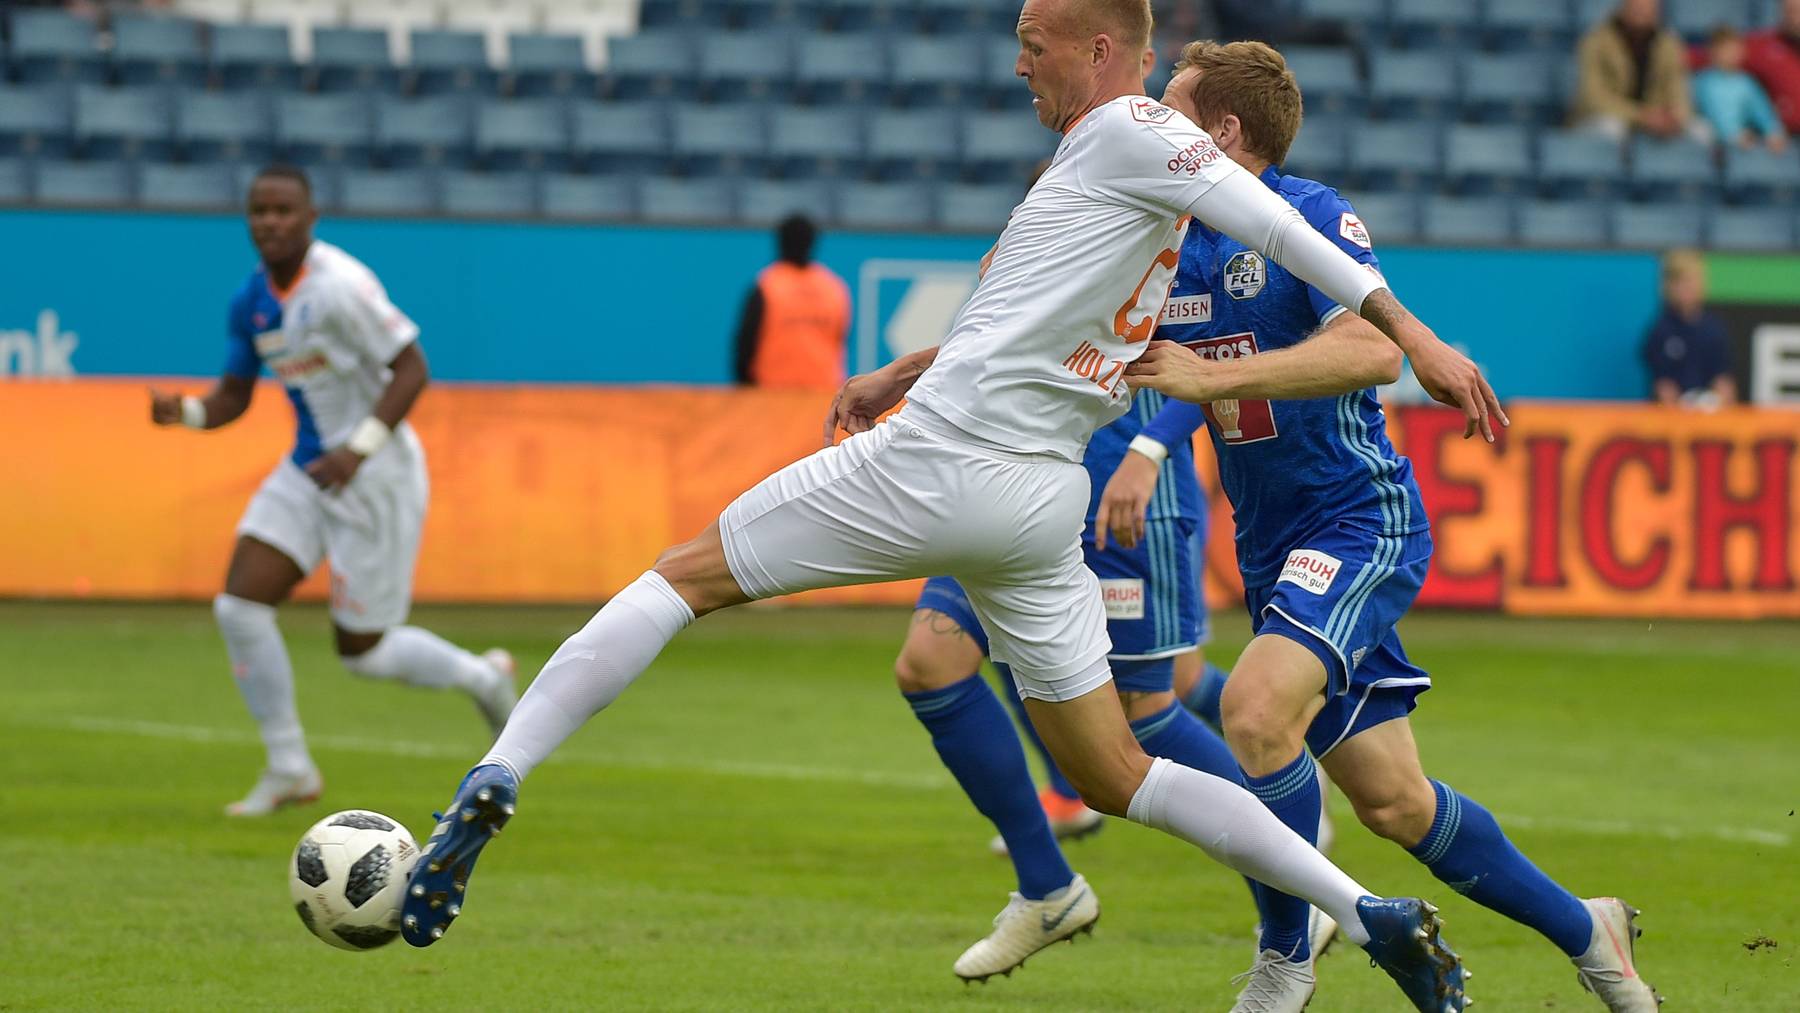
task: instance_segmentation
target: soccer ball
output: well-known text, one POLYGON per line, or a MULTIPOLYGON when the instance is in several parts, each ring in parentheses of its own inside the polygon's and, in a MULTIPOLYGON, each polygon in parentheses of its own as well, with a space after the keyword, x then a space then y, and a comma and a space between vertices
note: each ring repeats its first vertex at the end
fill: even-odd
POLYGON ((298 916, 311 932, 330 945, 347 950, 368 950, 387 944, 398 936, 402 901, 410 872, 421 852, 408 830, 399 822, 375 812, 348 809, 323 818, 302 835, 289 864, 290 891, 298 916))

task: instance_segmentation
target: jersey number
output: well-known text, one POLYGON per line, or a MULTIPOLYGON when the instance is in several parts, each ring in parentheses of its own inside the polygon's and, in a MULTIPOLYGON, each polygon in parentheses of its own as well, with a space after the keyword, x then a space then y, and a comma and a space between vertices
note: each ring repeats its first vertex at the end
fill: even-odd
POLYGON ((1179 263, 1179 249, 1190 219, 1184 217, 1177 223, 1175 248, 1165 249, 1156 257, 1130 297, 1117 311, 1114 318, 1114 334, 1126 344, 1140 343, 1149 339, 1154 332, 1172 286, 1179 263))

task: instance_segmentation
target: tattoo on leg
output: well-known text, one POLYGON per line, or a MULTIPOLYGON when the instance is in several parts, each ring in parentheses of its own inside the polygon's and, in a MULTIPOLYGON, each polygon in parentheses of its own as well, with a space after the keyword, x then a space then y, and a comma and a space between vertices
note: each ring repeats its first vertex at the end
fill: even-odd
POLYGON ((937 635, 956 636, 969 639, 969 633, 952 617, 944 613, 930 609, 920 609, 915 611, 913 621, 914 625, 927 624, 930 632, 937 635))

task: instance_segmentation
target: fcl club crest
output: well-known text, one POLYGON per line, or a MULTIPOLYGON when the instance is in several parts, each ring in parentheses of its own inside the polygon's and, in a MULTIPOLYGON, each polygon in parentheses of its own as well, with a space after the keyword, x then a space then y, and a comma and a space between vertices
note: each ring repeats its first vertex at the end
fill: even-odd
POLYGON ((1235 300, 1252 299, 1260 293, 1266 284, 1267 270, 1262 255, 1254 251, 1245 251, 1232 256, 1224 268, 1224 286, 1227 293, 1235 300))

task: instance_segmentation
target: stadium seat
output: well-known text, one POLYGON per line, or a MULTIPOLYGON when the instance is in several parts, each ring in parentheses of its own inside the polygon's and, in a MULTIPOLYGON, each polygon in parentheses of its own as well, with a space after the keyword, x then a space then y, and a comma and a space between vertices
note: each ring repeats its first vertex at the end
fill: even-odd
POLYGON ((171 9, 187 17, 216 24, 235 23, 243 20, 247 15, 247 0, 173 0, 170 4, 171 9))
POLYGON ((884 32, 907 31, 917 26, 918 8, 909 0, 817 0, 824 19, 838 32, 884 32))
POLYGON ((1465 197, 1429 196, 1423 202, 1422 233, 1426 241, 1441 244, 1484 245, 1503 245, 1513 238, 1513 209, 1508 199, 1497 197, 1465 197))
POLYGON ((514 34, 508 37, 508 69, 513 95, 529 98, 591 93, 598 78, 585 66, 580 37, 571 35, 514 34))
POLYGON ((913 104, 935 104, 954 105, 981 87, 983 77, 979 49, 967 36, 902 36, 893 41, 890 90, 913 104))
POLYGON ((1447 129, 1445 137, 1445 176, 1460 191, 1465 193, 1512 192, 1523 189, 1535 168, 1531 150, 1531 135, 1524 127, 1454 124, 1447 129))
POLYGON ((314 51, 314 34, 321 27, 341 23, 343 11, 341 5, 310 0, 249 0, 249 21, 282 26, 290 42, 292 59, 299 64, 311 61, 314 51))
POLYGON ((10 16, 10 64, 14 78, 27 84, 57 81, 81 81, 97 83, 105 78, 105 65, 98 49, 97 33, 91 21, 58 11, 25 9, 14 11, 10 16))
POLYGON ((461 95, 442 94, 415 98, 381 95, 375 101, 374 143, 383 162, 390 167, 467 166, 472 156, 473 128, 469 99, 461 95))
POLYGON ((1472 39, 1478 29, 1479 4, 1477 0, 1390 0, 1389 18, 1392 32, 1410 46, 1450 46, 1472 39))
POLYGON ((207 68, 198 23, 184 18, 158 17, 120 13, 112 18, 113 43, 111 57, 119 82, 130 85, 155 84, 178 84, 198 86, 206 84, 207 68))
POLYGON ((80 162, 53 160, 37 162, 35 174, 35 197, 40 203, 93 206, 116 206, 128 204, 132 197, 130 166, 123 162, 111 161, 80 162))
POLYGON ((1781 153, 1774 153, 1762 148, 1747 150, 1732 148, 1725 152, 1723 180, 1728 196, 1735 201, 1746 202, 1792 204, 1800 197, 1800 160, 1791 146, 1781 153))
POLYGON ((1608 206, 1604 201, 1590 200, 1552 201, 1548 200, 1529 200, 1521 202, 1518 211, 1518 238, 1522 243, 1538 246, 1563 247, 1594 247, 1606 245, 1610 234, 1610 215, 1608 206))
POLYGON ((1023 81, 1015 72, 1021 49, 1016 37, 996 37, 982 39, 979 52, 990 100, 996 102, 1021 101, 1021 95, 1028 95, 1023 81))
POLYGON ((696 91, 695 49, 692 37, 682 30, 658 29, 609 40, 605 82, 610 94, 622 98, 688 96, 696 91))
POLYGON ((1611 229, 1613 242, 1622 247, 1664 250, 1674 247, 1691 247, 1701 245, 1703 237, 1702 211, 1699 205, 1689 203, 1663 203, 1659 204, 1619 204, 1611 210, 1611 229))
POLYGON ((737 175, 761 162, 767 139, 762 109, 750 106, 711 106, 684 104, 672 107, 671 149, 674 156, 688 167, 694 175, 737 175))
POLYGON ((1364 122, 1352 129, 1349 140, 1349 168, 1363 190, 1420 190, 1439 176, 1441 161, 1438 129, 1434 124, 1403 122, 1364 122))
POLYGON ((734 217, 734 201, 730 184, 724 179, 691 179, 652 177, 643 180, 638 195, 639 214, 650 220, 715 225, 731 221, 734 217))
POLYGON ((702 91, 710 100, 720 102, 763 101, 777 94, 793 77, 793 44, 790 34, 779 30, 705 33, 699 38, 697 72, 705 81, 702 91))
POLYGON ((556 99, 519 99, 507 100, 482 100, 476 107, 474 140, 477 158, 489 169, 533 168, 561 169, 568 164, 569 131, 565 105, 556 99))
POLYGON ((920 230, 927 228, 934 219, 932 193, 928 185, 909 182, 849 182, 840 187, 838 194, 838 221, 845 227, 920 230))
POLYGON ((1489 48, 1499 50, 1530 50, 1559 53, 1567 59, 1573 59, 1569 44, 1572 24, 1568 5, 1557 0, 1485 0, 1482 19, 1482 42, 1489 48))
POLYGON ((1331 180, 1341 173, 1346 163, 1349 122, 1339 117, 1309 114, 1305 116, 1300 130, 1288 152, 1281 169, 1286 173, 1314 179, 1331 180))
POLYGON ((783 106, 772 110, 769 126, 769 154, 772 163, 785 174, 843 175, 863 160, 862 116, 846 106, 803 107, 783 106))
POLYGON ((739 194, 740 220, 751 225, 768 226, 791 214, 805 214, 817 223, 833 220, 834 216, 830 190, 823 182, 814 181, 753 179, 742 185, 739 194))
POLYGON ((537 206, 536 187, 532 174, 520 172, 500 173, 481 173, 456 170, 446 172, 440 177, 442 210, 450 214, 520 218, 535 215, 537 206))
MULTIPOLYGON (((1558 114, 1559 104, 1554 91, 1554 79, 1545 54, 1538 52, 1507 52, 1503 53, 1470 53, 1463 57, 1463 113, 1477 119, 1528 123, 1553 121, 1558 114)), ((1567 59, 1559 54, 1554 59, 1567 59)))
POLYGON ((1000 182, 1021 181, 1032 166, 1054 154, 1059 136, 1022 111, 1009 109, 995 112, 972 112, 965 115, 962 122, 963 163, 975 182, 1000 182))
POLYGON ((796 46, 796 82, 805 98, 812 103, 831 103, 873 101, 885 95, 885 84, 888 77, 886 52, 878 36, 870 34, 836 35, 814 34, 800 37, 796 46))
POLYGON ((1370 99, 1375 110, 1384 117, 1439 116, 1453 106, 1457 76, 1455 62, 1449 52, 1440 50, 1410 51, 1390 50, 1374 54, 1371 59, 1370 99))
MULTIPOLYGON (((892 178, 946 175, 955 170, 958 157, 956 120, 950 109, 924 108, 912 110, 878 110, 868 117, 866 158, 877 175, 892 178)), ((1004 115, 1023 118, 1019 112, 1004 115)))
POLYGON ((167 164, 151 163, 143 166, 139 175, 138 202, 144 207, 221 210, 235 209, 243 207, 230 166, 222 163, 192 164, 167 164))
MULTIPOLYGON (((507 26, 507 32, 542 31, 554 34, 571 35, 581 39, 585 66, 591 71, 600 72, 608 66, 612 39, 638 32, 638 10, 635 4, 627 2, 618 5, 595 8, 577 8, 551 7, 543 10, 541 23, 526 22, 507 26)), ((458 24, 456 8, 449 10, 448 24, 458 24)), ((534 13, 532 8, 522 8, 526 14, 534 13)), ((512 8, 500 8, 508 12, 512 8)))
POLYGON ((1416 197, 1409 193, 1370 194, 1348 198, 1357 215, 1365 225, 1378 253, 1384 245, 1396 245, 1416 240, 1420 232, 1419 214, 1416 197))
POLYGON ((387 62, 397 65, 410 64, 413 59, 412 44, 414 32, 434 30, 441 21, 441 6, 437 0, 381 0, 377 2, 359 2, 350 0, 344 4, 343 24, 352 28, 380 31, 386 42, 387 62))
POLYGON ((275 98, 275 138, 278 151, 282 157, 305 164, 316 162, 362 165, 368 162, 373 140, 373 127, 368 96, 358 93, 329 95, 281 94, 275 98))
POLYGON ((669 154, 669 114, 663 106, 654 102, 578 102, 572 106, 572 151, 578 163, 591 170, 647 170, 659 167, 669 154))
POLYGON ((1315 112, 1345 113, 1361 111, 1365 103, 1365 87, 1353 53, 1343 47, 1295 46, 1284 49, 1283 54, 1303 93, 1308 119, 1315 112))
POLYGON ((265 88, 298 89, 302 75, 290 52, 288 31, 284 26, 269 24, 220 24, 211 27, 212 63, 219 75, 221 86, 226 89, 265 88))
POLYGON ((321 27, 313 32, 312 71, 315 85, 320 91, 333 92, 397 91, 400 83, 400 73, 392 64, 388 35, 383 31, 359 28, 321 27))
POLYGON ((949 184, 939 188, 937 195, 937 225, 946 229, 996 235, 1004 228, 1012 211, 1024 198, 1024 191, 1018 186, 1007 184, 949 184))
POLYGON ((31 193, 30 164, 24 158, 7 157, 0 159, 0 204, 20 203, 28 200, 31 193))
POLYGON ((83 158, 167 158, 171 152, 173 135, 171 109, 166 90, 153 86, 130 88, 108 88, 92 85, 80 85, 76 92, 73 127, 77 149, 83 158))
POLYGON ((1695 200, 1708 196, 1718 185, 1711 146, 1688 141, 1659 141, 1640 137, 1630 147, 1630 178, 1635 195, 1640 199, 1672 199, 1695 200))
POLYGON ((1719 208, 1710 215, 1706 230, 1707 246, 1718 249, 1761 252, 1792 252, 1795 240, 1795 223, 1791 216, 1783 213, 1781 208, 1719 208))
POLYGON ((72 150, 72 95, 69 86, 55 83, 31 85, 7 85, 0 81, 0 156, 18 156, 64 157, 72 150))
POLYGON ((476 33, 446 30, 414 30, 410 36, 410 55, 412 90, 423 95, 450 93, 494 93, 497 89, 497 74, 489 68, 484 38, 476 33))
POLYGON ((1352 26, 1367 28, 1377 27, 1385 23, 1388 0, 1303 0, 1301 8, 1306 15, 1316 18, 1342 21, 1352 26))
POLYGON ((338 207, 343 211, 353 214, 419 215, 433 211, 436 204, 436 192, 429 174, 421 170, 391 170, 346 169, 340 174, 338 207))
POLYGON ((1558 197, 1581 196, 1603 198, 1619 193, 1624 175, 1623 147, 1615 141, 1587 132, 1568 131, 1545 134, 1539 138, 1538 178, 1540 190, 1545 196, 1558 197))
POLYGON ((1703 39, 1718 25, 1727 24, 1743 32, 1759 29, 1775 20, 1773 9, 1764 13, 1753 0, 1668 0, 1664 5, 1664 21, 1677 31, 1693 39, 1703 39))
POLYGON ((187 91, 179 94, 174 105, 174 138, 183 158, 192 161, 267 161, 271 154, 272 120, 268 99, 257 91, 187 91))
POLYGON ((625 218, 635 213, 635 203, 631 181, 627 177, 575 175, 554 173, 544 175, 541 180, 541 206, 544 214, 555 217, 576 218, 625 218))

